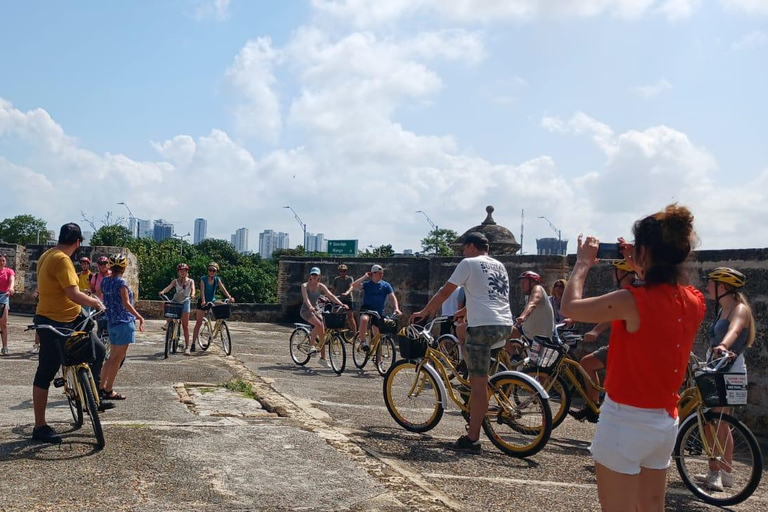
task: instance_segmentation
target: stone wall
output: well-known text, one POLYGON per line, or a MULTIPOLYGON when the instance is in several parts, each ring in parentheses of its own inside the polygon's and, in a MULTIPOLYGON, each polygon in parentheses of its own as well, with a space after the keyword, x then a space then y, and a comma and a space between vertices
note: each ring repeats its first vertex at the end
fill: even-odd
MULTIPOLYGON (((461 258, 398 257, 378 260, 366 258, 351 259, 282 257, 279 263, 279 301, 288 322, 298 320, 298 313, 301 303, 300 285, 307 280, 310 268, 316 266, 322 270, 322 283, 329 284, 337 274, 336 266, 343 261, 349 268, 349 275, 356 278, 368 271, 375 262, 385 268, 384 279, 392 285, 405 317, 424 306, 428 300, 448 279, 461 258)), ((727 266, 742 270, 748 277, 744 291, 751 303, 756 322, 757 338, 753 346, 745 352, 749 371, 749 405, 738 414, 756 431, 768 436, 768 345, 765 340, 768 324, 768 249, 701 251, 694 253, 686 268, 693 284, 700 288, 702 283, 700 276, 713 268, 727 266)), ((515 279, 524 270, 533 270, 542 275, 548 291, 556 279, 567 278, 575 261, 575 256, 500 256, 496 258, 506 266, 511 279, 510 303, 513 313, 519 313, 523 308, 525 300, 515 279)), ((591 269, 585 288, 585 296, 594 296, 614 290, 613 268, 603 263, 591 269)), ((714 303, 708 300, 708 314, 700 329, 694 351, 702 357, 708 345, 707 328, 714 318, 714 303)), ((596 343, 583 343, 580 353, 587 353, 608 342, 605 333, 596 343)), ((592 325, 576 324, 580 332, 586 332, 592 325)))
MULTIPOLYGON (((0 243, 0 253, 5 254, 7 259, 7 266, 14 269, 16 276, 15 294, 11 301, 11 310, 26 313, 33 313, 36 306, 34 292, 37 287, 37 263, 42 254, 52 246, 36 245, 24 246, 13 244, 0 243)), ((85 246, 80 248, 74 253, 72 258, 76 271, 80 271, 79 258, 85 255, 91 259, 91 272, 98 272, 96 260, 99 256, 120 253, 125 254, 128 259, 128 266, 124 276, 133 292, 138 294, 139 282, 138 268, 136 256, 129 249, 117 247, 91 247, 85 246)))
MULTIPOLYGON (((232 311, 230 319, 233 321, 252 322, 267 323, 280 323, 284 321, 284 314, 282 306, 278 304, 239 303, 234 305, 232 311)), ((155 300, 138 300, 135 305, 140 314, 148 319, 163 319, 163 301, 155 300)), ((192 308, 191 321, 195 320, 195 306, 193 303, 192 308)))

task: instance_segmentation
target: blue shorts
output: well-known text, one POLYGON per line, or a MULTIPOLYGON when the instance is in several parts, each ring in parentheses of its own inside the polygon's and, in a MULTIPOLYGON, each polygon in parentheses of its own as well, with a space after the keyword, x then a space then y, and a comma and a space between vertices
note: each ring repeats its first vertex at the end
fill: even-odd
POLYGON ((121 323, 108 326, 109 337, 110 344, 115 345, 126 345, 134 343, 135 339, 135 322, 129 322, 127 323, 121 323))
POLYGON ((191 309, 191 302, 188 298, 181 303, 183 304, 183 308, 182 313, 190 313, 191 309))

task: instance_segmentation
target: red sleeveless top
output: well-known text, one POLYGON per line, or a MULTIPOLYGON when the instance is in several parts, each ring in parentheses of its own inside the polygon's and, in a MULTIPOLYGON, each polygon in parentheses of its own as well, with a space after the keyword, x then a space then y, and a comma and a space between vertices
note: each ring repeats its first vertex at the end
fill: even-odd
POLYGON ((683 380, 695 337, 706 310, 705 299, 699 291, 691 286, 661 284, 627 289, 635 298, 640 320, 640 328, 634 333, 627 332, 624 320, 613 321, 606 372, 605 389, 612 400, 618 403, 640 408, 656 409, 665 408, 673 418, 677 417, 678 392, 683 380))

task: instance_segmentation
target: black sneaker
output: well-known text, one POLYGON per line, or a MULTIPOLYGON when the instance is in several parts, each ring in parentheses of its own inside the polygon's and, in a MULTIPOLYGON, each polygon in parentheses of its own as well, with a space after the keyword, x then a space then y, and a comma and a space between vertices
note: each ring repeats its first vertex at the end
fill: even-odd
POLYGON ((191 347, 190 351, 193 352, 197 351, 196 350, 196 345, 194 341, 191 346, 191 347))
POLYGON ((482 448, 479 439, 475 441, 471 441, 467 435, 463 435, 456 441, 447 446, 448 449, 455 451, 468 453, 473 454, 482 454, 482 448))
POLYGON ((594 412, 590 407, 584 406, 583 408, 571 414, 574 418, 579 421, 587 421, 591 423, 598 423, 599 415, 594 412))
POLYGON ((98 407, 98 411, 100 412, 104 412, 107 410, 115 408, 116 405, 113 402, 101 401, 99 406, 98 407))
POLYGON ((58 444, 62 442, 62 438, 57 434, 53 428, 48 425, 33 428, 32 439, 37 441, 54 444, 58 444))

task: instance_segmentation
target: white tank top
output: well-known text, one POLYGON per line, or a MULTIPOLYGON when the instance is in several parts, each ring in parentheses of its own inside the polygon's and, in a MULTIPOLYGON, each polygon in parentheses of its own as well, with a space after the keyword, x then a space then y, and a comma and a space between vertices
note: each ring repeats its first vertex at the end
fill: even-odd
POLYGON ((545 290, 540 285, 536 285, 542 288, 543 297, 541 301, 526 320, 523 324, 523 329, 525 334, 529 339, 533 339, 535 335, 551 338, 554 330, 554 314, 551 303, 545 290))
POLYGON ((181 283, 178 278, 174 280, 174 284, 175 292, 172 301, 177 302, 183 302, 187 300, 190 300, 193 282, 191 278, 187 278, 185 283, 181 283))

